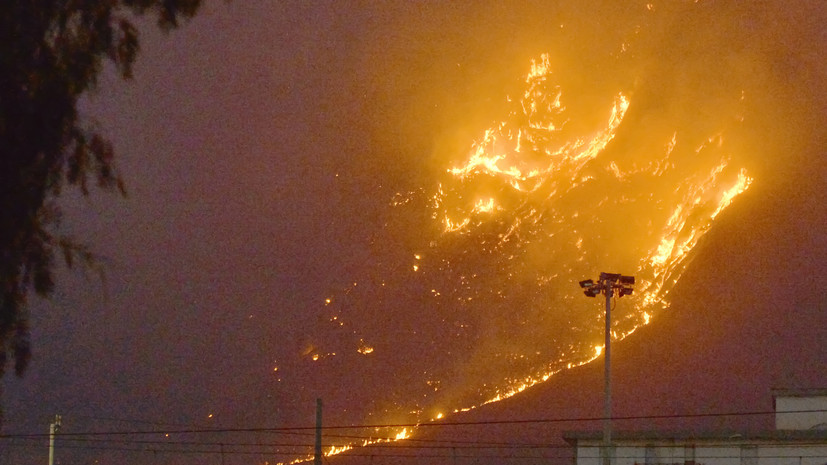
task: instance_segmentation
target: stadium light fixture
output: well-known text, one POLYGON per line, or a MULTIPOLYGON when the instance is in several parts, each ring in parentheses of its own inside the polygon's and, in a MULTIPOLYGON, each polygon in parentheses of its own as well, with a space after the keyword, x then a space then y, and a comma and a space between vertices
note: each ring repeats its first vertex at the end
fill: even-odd
POLYGON ((613 296, 621 297, 632 294, 635 281, 634 276, 627 276, 616 273, 601 272, 597 283, 590 279, 584 280, 579 282, 580 287, 584 289, 584 294, 589 297, 595 297, 602 293, 606 298, 605 317, 604 368, 604 405, 603 428, 603 444, 601 448, 602 461, 603 465, 611 465, 612 448, 611 443, 611 372, 610 368, 611 344, 611 300, 613 296))

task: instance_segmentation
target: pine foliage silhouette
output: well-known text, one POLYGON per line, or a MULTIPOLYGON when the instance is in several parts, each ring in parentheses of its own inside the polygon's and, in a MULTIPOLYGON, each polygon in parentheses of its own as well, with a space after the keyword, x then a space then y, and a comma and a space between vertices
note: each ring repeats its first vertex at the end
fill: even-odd
POLYGON ((78 98, 93 88, 105 62, 111 62, 122 79, 130 79, 139 48, 139 34, 134 22, 140 16, 152 16, 162 30, 169 31, 196 13, 201 0, 3 0, 0 4, 0 378, 11 358, 17 376, 24 374, 31 355, 27 299, 33 293, 47 298, 53 290, 55 261, 62 258, 69 267, 79 262, 90 262, 93 256, 84 246, 56 233, 60 212, 55 200, 65 186, 77 187, 85 196, 91 187, 124 193, 124 185, 115 167, 113 148, 106 138, 80 120, 77 109, 78 98))

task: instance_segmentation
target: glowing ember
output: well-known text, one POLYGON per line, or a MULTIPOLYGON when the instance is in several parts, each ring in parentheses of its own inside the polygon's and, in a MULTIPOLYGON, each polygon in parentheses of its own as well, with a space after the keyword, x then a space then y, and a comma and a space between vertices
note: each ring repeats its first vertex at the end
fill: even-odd
POLYGON ((374 350, 374 348, 368 345, 363 341, 365 340, 360 340, 360 342, 359 346, 357 350, 359 353, 364 355, 371 354, 374 350))
MULTIPOLYGON (((326 301, 336 333, 328 339, 352 346, 340 353, 372 354, 363 358, 365 373, 383 380, 376 393, 386 419, 440 420, 446 411, 461 412, 517 394, 562 370, 586 364, 602 355, 603 308, 583 296, 577 282, 601 271, 618 271, 637 277, 635 293, 625 299, 612 320, 612 337, 625 338, 669 306, 669 293, 692 258, 693 251, 716 217, 754 181, 747 171, 736 163, 726 144, 727 127, 706 134, 682 129, 681 125, 645 132, 626 121, 635 110, 634 92, 607 93, 599 112, 590 114, 566 99, 565 89, 555 83, 548 55, 532 62, 520 97, 507 100, 508 110, 502 119, 483 131, 465 156, 449 161, 432 188, 397 194, 391 202, 399 214, 387 228, 415 232, 411 244, 400 244, 398 273, 377 271, 371 279, 346 289, 340 297, 326 301), (406 376, 389 380, 388 371, 395 369, 406 376), (385 314, 394 314, 398 320, 383 324, 385 314)), ((739 113, 726 118, 726 125, 738 125, 739 113)), ((396 438, 404 439, 411 433, 404 429, 396 438)), ((390 237, 402 236, 392 229, 390 237)))

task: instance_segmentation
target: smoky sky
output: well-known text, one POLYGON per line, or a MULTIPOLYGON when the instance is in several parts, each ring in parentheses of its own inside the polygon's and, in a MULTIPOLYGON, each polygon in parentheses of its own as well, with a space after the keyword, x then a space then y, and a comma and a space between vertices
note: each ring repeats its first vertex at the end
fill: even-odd
MULTIPOLYGON (((89 244, 101 257, 96 269, 63 271, 52 300, 31 302, 34 358, 25 378, 4 380, 4 432, 46 432, 51 414, 63 413, 65 432, 158 427, 135 421, 216 427, 259 427, 311 425, 316 397, 325 399, 327 421, 339 424, 381 423, 476 404, 507 378, 533 373, 555 363, 570 345, 588 347, 600 342, 600 306, 567 286, 597 273, 637 267, 644 247, 630 246, 665 221, 665 211, 653 213, 658 200, 668 203, 678 186, 726 156, 732 169, 744 168, 766 192, 796 188, 790 174, 820 156, 825 111, 824 8, 820 2, 572 2, 278 3, 209 2, 190 23, 167 36, 142 23, 142 49, 132 82, 123 83, 107 73, 83 105, 80 113, 112 138, 129 194, 124 199, 94 192, 88 199, 68 191, 63 198, 66 231, 89 244), (497 247, 497 239, 519 214, 505 211, 500 222, 480 222, 468 235, 444 235, 429 202, 440 183, 459 196, 454 211, 465 212, 478 191, 502 188, 494 182, 456 182, 445 170, 462 164, 485 130, 506 118, 523 90, 530 62, 548 53, 551 86, 560 86, 568 139, 591 137, 604 128, 618 93, 631 101, 615 136, 589 168, 600 188, 574 191, 565 200, 550 195, 516 199, 514 204, 566 211, 563 224, 545 220, 519 230, 521 248, 497 247), (608 161, 627 172, 657 162, 672 164, 667 179, 644 176, 611 187, 608 161), (597 220, 589 208, 622 195, 634 198, 597 220), (585 261, 577 261, 577 237, 591 247, 585 261), (674 133, 678 141, 673 156, 664 155, 674 133)), ((82 460, 116 456, 128 463, 153 463, 148 455, 136 452, 75 450, 82 460)), ((17 447, 14 463, 35 463, 43 457, 43 448, 17 447)), ((641 318, 630 301, 619 301, 619 317, 630 325, 641 318)))

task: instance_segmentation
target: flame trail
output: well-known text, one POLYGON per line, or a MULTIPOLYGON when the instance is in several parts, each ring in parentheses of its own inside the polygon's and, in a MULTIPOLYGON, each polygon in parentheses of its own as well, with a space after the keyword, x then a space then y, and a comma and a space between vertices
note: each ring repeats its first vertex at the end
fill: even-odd
MULTIPOLYGON (((609 106, 604 127, 594 129, 591 135, 567 133, 563 90, 551 83, 552 73, 547 54, 537 61, 532 63, 523 96, 514 103, 508 118, 483 133, 463 165, 448 169, 449 178, 440 185, 432 199, 433 219, 443 219, 445 236, 465 235, 475 242, 483 234, 491 234, 490 239, 481 243, 505 269, 521 268, 529 253, 543 253, 559 264, 536 276, 538 295, 545 287, 562 291, 561 301, 572 302, 578 292, 575 281, 605 268, 605 262, 622 264, 621 269, 638 277, 639 289, 632 305, 636 310, 626 315, 624 321, 615 322, 616 336, 624 337, 649 320, 652 314, 667 306, 669 292, 688 263, 691 252, 716 217, 739 194, 747 189, 753 180, 743 168, 731 166, 731 157, 722 149, 723 133, 712 134, 699 147, 682 146, 677 130, 664 142, 662 152, 642 155, 613 153, 608 149, 633 102, 620 92, 609 106), (646 227, 635 227, 633 216, 648 216, 646 227), (680 169, 691 162, 694 172, 688 173, 680 169), (569 248, 571 255, 559 250, 569 248), (644 208, 652 202, 656 208, 644 208)), ((588 346, 574 342, 567 348, 559 347, 562 357, 522 377, 509 375, 484 403, 496 401, 515 394, 561 370, 593 360, 601 353, 590 355, 588 346)), ((579 328, 574 320, 572 329, 593 332, 595 328, 579 328)), ((450 266, 449 258, 442 263, 450 266)))
MULTIPOLYGON (((532 62, 520 97, 509 101, 508 115, 482 132, 465 158, 449 164, 433 189, 399 194, 391 201, 398 211, 400 222, 387 228, 421 228, 423 219, 431 223, 409 249, 400 247, 407 258, 325 300, 339 348, 314 343, 304 356, 321 364, 338 352, 348 366, 362 366, 365 379, 382 379, 381 385, 364 388, 373 401, 365 406, 366 414, 395 420, 436 421, 447 411, 461 412, 514 395, 560 371, 595 360, 602 352, 602 307, 583 297, 576 282, 602 271, 616 271, 637 276, 636 294, 625 300, 612 324, 614 338, 623 339, 669 305, 669 293, 692 258, 692 252, 718 215, 754 181, 745 168, 736 164, 725 143, 729 126, 701 136, 675 128, 646 135, 648 143, 637 146, 617 142, 635 105, 634 93, 618 92, 606 101, 599 124, 576 121, 567 108, 565 89, 555 82, 548 54, 532 62), (396 315, 391 326, 382 317, 396 315)), ((732 115, 730 125, 737 125, 740 115, 732 115)))

